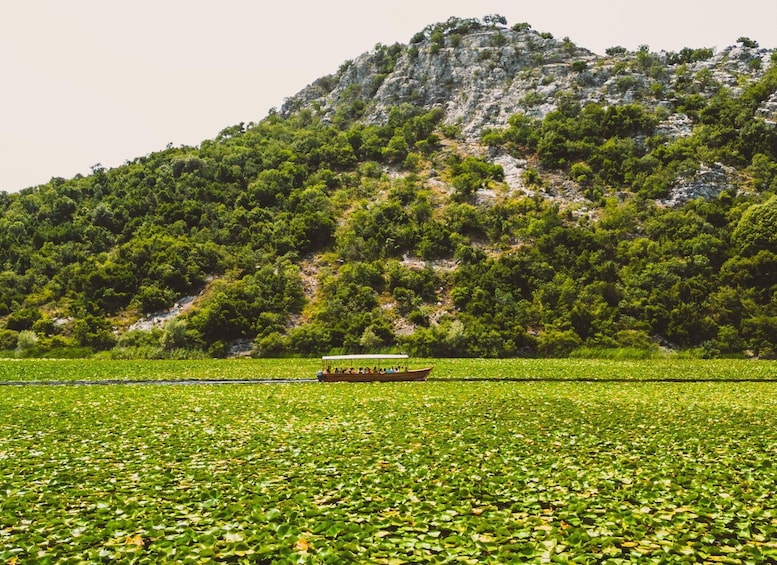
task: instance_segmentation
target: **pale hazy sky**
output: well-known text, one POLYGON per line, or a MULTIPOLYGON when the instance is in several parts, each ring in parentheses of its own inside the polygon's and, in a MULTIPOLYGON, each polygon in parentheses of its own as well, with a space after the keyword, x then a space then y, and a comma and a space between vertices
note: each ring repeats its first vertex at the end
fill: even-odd
POLYGON ((168 143, 196 145, 230 125, 260 121, 269 111, 322 75, 334 73, 342 63, 380 44, 406 43, 427 25, 447 20, 451 16, 480 18, 489 14, 504 15, 510 26, 521 21, 599 53, 616 44, 632 49, 646 43, 652 50, 709 47, 723 49, 745 35, 767 48, 777 47, 777 0, 639 0, 383 0, 276 1, 252 0, 132 0, 0 0, 0 189, 9 192, 47 182, 52 178, 88 174, 95 163, 110 167, 164 148, 168 143))

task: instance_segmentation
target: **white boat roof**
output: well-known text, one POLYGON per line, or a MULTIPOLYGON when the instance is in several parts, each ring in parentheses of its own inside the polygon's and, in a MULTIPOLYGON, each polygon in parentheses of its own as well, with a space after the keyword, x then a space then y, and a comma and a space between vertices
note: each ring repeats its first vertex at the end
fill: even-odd
POLYGON ((349 360, 360 360, 371 359, 375 360, 382 359, 406 359, 410 356, 406 354, 353 354, 349 355, 338 355, 322 356, 322 361, 349 360))

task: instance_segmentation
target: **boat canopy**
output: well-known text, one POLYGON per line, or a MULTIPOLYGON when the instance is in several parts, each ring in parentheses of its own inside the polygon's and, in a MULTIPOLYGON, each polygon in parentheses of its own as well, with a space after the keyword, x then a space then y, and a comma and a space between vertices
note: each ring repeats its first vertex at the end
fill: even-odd
POLYGON ((322 356, 322 361, 349 360, 363 360, 368 359, 372 360, 391 359, 407 359, 409 356, 405 354, 353 354, 349 355, 340 355, 322 356))

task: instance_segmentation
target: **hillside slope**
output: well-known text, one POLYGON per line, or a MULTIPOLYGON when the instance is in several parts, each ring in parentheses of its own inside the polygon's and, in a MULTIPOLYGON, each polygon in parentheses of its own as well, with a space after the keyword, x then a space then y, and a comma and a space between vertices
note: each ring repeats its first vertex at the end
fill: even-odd
POLYGON ((260 122, 232 126, 196 147, 170 147, 117 166, 0 197, 0 349, 11 355, 91 355, 165 357, 244 354, 271 355, 398 348, 425 355, 500 356, 590 354, 614 348, 651 352, 666 346, 707 355, 773 355, 777 348, 776 266, 777 200, 777 56, 746 37, 722 51, 689 47, 676 54, 612 47, 603 57, 524 24, 508 25, 499 15, 478 20, 453 18, 420 31, 407 45, 379 46, 305 88, 260 122))

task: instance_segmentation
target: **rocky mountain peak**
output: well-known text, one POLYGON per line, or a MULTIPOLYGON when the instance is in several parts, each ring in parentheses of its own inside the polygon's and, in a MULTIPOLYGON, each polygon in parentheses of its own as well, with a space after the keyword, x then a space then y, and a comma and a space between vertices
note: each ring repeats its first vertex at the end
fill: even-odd
MULTIPOLYGON (((760 49, 755 42, 743 40, 718 52, 707 48, 686 48, 677 53, 662 51, 652 53, 646 45, 633 52, 616 46, 600 56, 566 38, 556 40, 551 33, 536 31, 527 23, 508 26, 504 18, 489 15, 481 20, 451 18, 445 23, 428 26, 406 45, 380 46, 343 64, 336 74, 323 77, 285 101, 281 113, 286 114, 305 108, 319 112, 327 119, 334 119, 337 113, 346 111, 368 123, 385 123, 392 108, 402 104, 443 109, 445 124, 456 127, 465 142, 476 143, 485 130, 506 127, 509 117, 518 113, 541 119, 567 101, 583 105, 592 102, 605 106, 634 103, 659 110, 664 117, 658 131, 669 139, 688 136, 694 129, 689 117, 675 108, 678 96, 692 93, 706 99, 724 87, 736 96, 745 85, 758 80, 771 63, 772 50, 760 49)), ((703 193, 692 190, 699 183, 678 180, 678 192, 665 201, 676 204, 701 195, 716 194, 731 185, 731 175, 718 176, 723 184, 705 188, 703 193)), ((757 114, 773 126, 777 121, 777 94, 772 95, 759 106, 757 114)), ((703 171, 698 171, 701 178, 710 177, 703 171)), ((711 162, 707 169, 720 170, 711 162)))
MULTIPOLYGON (((425 108, 440 107, 446 111, 446 123, 460 126, 466 138, 478 137, 483 129, 504 126, 511 115, 520 112, 536 117, 542 117, 556 108, 560 97, 571 96, 580 103, 623 104, 637 101, 646 105, 670 107, 672 94, 680 87, 689 87, 707 96, 724 86, 738 92, 744 82, 758 79, 770 63, 771 50, 736 44, 716 53, 711 49, 685 49, 680 53, 650 52, 646 45, 634 53, 615 46, 604 57, 576 45, 569 38, 555 39, 550 33, 533 30, 528 24, 518 24, 510 28, 492 19, 488 24, 453 18, 445 24, 430 26, 407 45, 377 46, 371 51, 343 64, 337 74, 323 77, 288 99, 281 110, 286 114, 301 108, 315 108, 327 115, 332 114, 345 102, 360 100, 366 107, 365 120, 372 123, 384 121, 392 107, 405 102, 425 108)), ((773 119, 777 103, 774 96, 760 109, 764 117, 773 119)))

